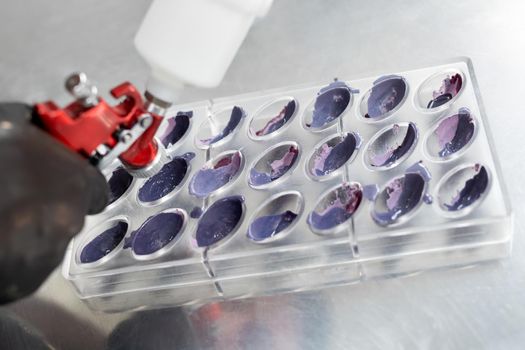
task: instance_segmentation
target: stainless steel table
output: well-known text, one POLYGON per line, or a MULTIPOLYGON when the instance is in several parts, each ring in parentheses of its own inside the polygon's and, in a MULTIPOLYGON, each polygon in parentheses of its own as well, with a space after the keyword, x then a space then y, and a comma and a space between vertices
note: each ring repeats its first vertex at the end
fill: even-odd
MULTIPOLYGON (((463 55, 470 56, 473 60, 506 180, 516 213, 516 231, 513 257, 509 260, 461 270, 435 271, 405 278, 369 282, 320 291, 213 304, 201 307, 106 315, 91 312, 76 298, 70 286, 56 271, 35 296, 9 307, 34 325, 59 349, 213 349, 522 349, 525 345, 525 241, 521 235, 525 222, 525 187, 524 183, 525 135, 523 102, 525 98, 525 1, 442 0, 432 2, 412 1, 277 0, 268 17, 254 26, 220 87, 212 90, 186 89, 180 100, 188 101, 327 79, 336 76, 357 77, 417 66, 444 58, 463 55)), ((147 74, 146 67, 133 49, 132 38, 150 1, 75 1, 57 0, 50 2, 32 0, 3 2, 0 13, 0 100, 15 99, 31 102, 51 98, 63 103, 69 99, 62 88, 62 77, 74 70, 85 70, 103 91, 126 79, 142 87, 147 74)))

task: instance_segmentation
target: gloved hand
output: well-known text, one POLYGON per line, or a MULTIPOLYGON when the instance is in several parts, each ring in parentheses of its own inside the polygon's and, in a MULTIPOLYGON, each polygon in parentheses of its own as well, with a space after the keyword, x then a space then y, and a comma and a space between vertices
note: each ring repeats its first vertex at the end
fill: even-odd
POLYGON ((32 107, 18 103, 0 103, 0 304, 26 296, 36 290, 63 258, 64 252, 70 239, 82 229, 85 214, 94 214, 103 210, 108 200, 107 184, 102 174, 85 159, 71 151, 31 123, 32 107))

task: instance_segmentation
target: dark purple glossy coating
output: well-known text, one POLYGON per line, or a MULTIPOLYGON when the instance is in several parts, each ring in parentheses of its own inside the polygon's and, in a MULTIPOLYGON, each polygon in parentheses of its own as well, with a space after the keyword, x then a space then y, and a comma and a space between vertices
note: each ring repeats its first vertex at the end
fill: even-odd
POLYGON ((124 194, 130 186, 132 182, 133 178, 128 172, 121 167, 119 167, 113 172, 108 182, 109 188, 109 200, 108 205, 114 202, 124 194))
POLYGON ((403 99, 407 88, 405 81, 400 76, 385 76, 375 81, 369 97, 367 101, 367 113, 365 114, 365 118, 378 118, 391 111, 396 108, 403 99))
POLYGON ((260 186, 274 181, 279 178, 287 172, 294 164, 297 158, 299 152, 298 148, 294 146, 290 146, 288 151, 284 154, 282 158, 274 160, 270 164, 271 172, 269 173, 260 172, 253 168, 250 171, 250 184, 257 186, 260 186))
POLYGON ((240 196, 231 196, 219 200, 212 204, 203 214, 198 224, 196 235, 196 242, 199 247, 206 247, 218 242, 227 236, 236 228, 242 217, 243 211, 243 198, 240 196))
POLYGON ((184 218, 181 213, 161 213, 148 218, 132 235, 131 247, 134 253, 138 255, 148 255, 153 253, 164 247, 176 237, 180 232, 184 222, 184 218))
POLYGON ((454 74, 452 77, 448 77, 444 79, 441 86, 439 90, 433 92, 433 99, 428 102, 427 107, 429 109, 441 106, 454 98, 458 94, 462 87, 462 78, 460 74, 454 74))
POLYGON ((322 145, 320 151, 315 155, 314 164, 312 171, 316 176, 324 176, 338 169, 348 161, 356 149, 358 141, 353 133, 347 133, 341 141, 332 147, 326 143, 322 145))
POLYGON ((241 163, 241 157, 240 152, 235 152, 235 153, 227 155, 221 159, 211 168, 204 167, 195 174, 190 183, 189 188, 190 194, 194 195, 201 198, 206 197, 211 193, 225 185, 233 179, 240 169, 241 163))
POLYGON ((267 124, 262 129, 255 132, 256 136, 262 136, 270 134, 284 126, 293 115, 296 108, 296 104, 295 100, 293 100, 288 102, 286 106, 279 112, 279 114, 267 122, 267 124))
POLYGON ((397 145, 393 147, 388 147, 388 151, 384 154, 378 155, 372 158, 372 163, 371 165, 376 167, 389 166, 393 164, 404 156, 412 147, 416 139, 417 135, 416 126, 411 122, 406 129, 407 130, 402 142, 401 145, 397 145))
POLYGON ((81 263, 91 263, 97 261, 105 256, 115 249, 123 239, 126 233, 128 226, 126 222, 120 221, 114 226, 106 230, 91 241, 82 249, 80 256, 81 263))
POLYGON ((138 195, 139 200, 143 202, 153 202, 165 196, 174 190, 179 185, 186 175, 188 168, 188 163, 186 159, 182 157, 175 157, 173 160, 165 164, 158 173, 148 179, 139 190, 138 195))
POLYGON ((345 189, 346 193, 342 199, 340 194, 337 199, 329 206, 324 211, 319 213, 315 210, 311 212, 308 218, 308 222, 311 227, 317 230, 326 230, 331 229, 345 222, 355 213, 361 202, 363 195, 361 188, 359 186, 347 185, 345 189))
POLYGON ((237 106, 234 106, 231 113, 229 121, 225 127, 220 133, 209 139, 201 140, 202 143, 206 145, 210 145, 215 143, 221 140, 233 132, 245 116, 245 113, 243 109, 237 106))
POLYGON ((261 241, 274 236, 287 228, 294 221, 297 216, 297 214, 287 209, 285 212, 279 214, 273 215, 263 216, 256 219, 250 224, 248 231, 248 237, 255 241, 261 241))
POLYGON ((459 192, 453 199, 451 204, 444 204, 446 208, 450 211, 457 211, 469 206, 470 205, 480 198, 487 188, 489 180, 487 171, 484 166, 476 165, 478 173, 468 180, 466 181, 464 186, 459 192))
POLYGON ((391 183, 388 184, 385 190, 387 195, 386 202, 387 211, 383 212, 373 211, 373 217, 378 224, 383 225, 388 225, 394 223, 399 218, 415 208, 423 197, 423 191, 425 187, 425 180, 421 174, 417 173, 406 173, 403 177, 394 179, 391 183))
POLYGON ((333 121, 341 115, 349 104, 351 97, 351 91, 344 83, 336 81, 320 91, 315 101, 311 124, 306 124, 306 126, 314 128, 321 128, 333 121))
POLYGON ((190 119, 193 114, 192 110, 187 112, 178 112, 176 116, 168 119, 168 125, 164 133, 161 137, 161 141, 166 148, 177 143, 184 135, 187 131, 189 127, 190 123, 190 119))
POLYGON ((468 144, 473 136, 475 127, 474 122, 469 110, 465 108, 461 108, 458 114, 448 117, 440 123, 435 132, 441 149, 439 152, 439 157, 446 157, 458 151, 468 144))

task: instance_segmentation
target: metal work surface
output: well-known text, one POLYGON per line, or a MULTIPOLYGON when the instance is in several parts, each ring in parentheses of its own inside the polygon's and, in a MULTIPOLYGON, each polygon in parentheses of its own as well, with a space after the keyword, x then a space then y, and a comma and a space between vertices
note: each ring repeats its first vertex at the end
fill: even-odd
MULTIPOLYGON (((408 69, 452 57, 465 55, 472 58, 516 218, 514 249, 512 259, 466 269, 437 271, 401 278, 375 281, 317 291, 211 304, 197 308, 188 307, 121 314, 100 314, 92 312, 78 300, 69 284, 56 271, 35 297, 17 303, 8 307, 37 328, 59 349, 350 349, 522 349, 525 338, 522 327, 525 323, 525 243, 521 234, 525 221, 525 187, 522 183, 521 160, 525 159, 521 99, 525 92, 521 79, 525 76, 525 24, 522 19, 525 7, 521 1, 503 2, 490 1, 388 2, 277 0, 267 18, 253 27, 220 87, 212 90, 186 89, 180 99, 184 102, 329 79, 334 76, 359 77, 408 69)), ((63 104, 68 98, 62 88, 62 79, 73 70, 85 70, 104 92, 121 81, 129 80, 141 87, 147 76, 146 67, 133 49, 132 38, 150 1, 74 2, 61 0, 48 3, 33 1, 5 3, 0 14, 0 100, 16 99, 33 102, 52 98, 63 104)))

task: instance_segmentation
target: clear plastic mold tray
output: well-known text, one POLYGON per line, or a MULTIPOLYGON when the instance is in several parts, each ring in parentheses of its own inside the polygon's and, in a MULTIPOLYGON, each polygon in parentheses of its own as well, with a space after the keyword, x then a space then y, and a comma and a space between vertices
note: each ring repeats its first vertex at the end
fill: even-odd
POLYGON ((432 268, 466 265, 507 256, 511 247, 512 215, 471 64, 468 59, 457 59, 446 64, 365 79, 329 81, 324 84, 260 92, 173 107, 156 135, 169 159, 163 169, 151 179, 132 178, 116 164, 105 172, 112 189, 112 202, 103 213, 87 218, 85 228, 70 244, 63 265, 63 275, 72 282, 80 296, 94 309, 113 311, 179 305, 319 288, 417 272, 432 268))

